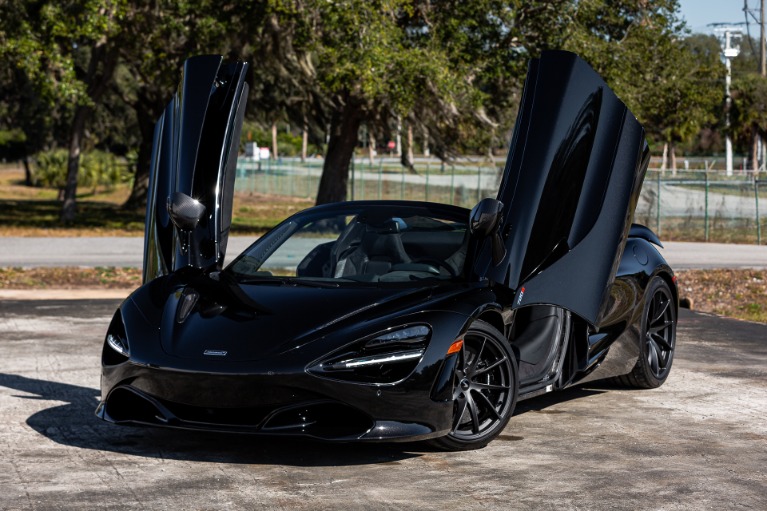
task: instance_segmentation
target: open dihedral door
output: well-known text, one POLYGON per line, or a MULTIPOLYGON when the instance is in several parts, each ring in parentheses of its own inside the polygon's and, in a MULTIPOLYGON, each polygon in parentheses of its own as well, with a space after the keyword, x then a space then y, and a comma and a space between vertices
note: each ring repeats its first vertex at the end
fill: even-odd
POLYGON ((145 234, 143 276, 144 283, 184 267, 212 270, 222 267, 232 214, 232 199, 240 135, 248 89, 244 79, 248 63, 225 63, 222 56, 199 56, 188 59, 185 63, 179 88, 156 124, 149 180, 145 234))
POLYGON ((535 304, 552 304, 568 309, 595 325, 599 323, 621 257, 649 158, 643 127, 589 65, 572 53, 552 50, 531 61, 510 149, 497 199, 503 203, 500 233, 507 252, 499 264, 493 264, 489 239, 479 253, 475 266, 475 274, 507 286, 515 292, 514 308, 535 304))

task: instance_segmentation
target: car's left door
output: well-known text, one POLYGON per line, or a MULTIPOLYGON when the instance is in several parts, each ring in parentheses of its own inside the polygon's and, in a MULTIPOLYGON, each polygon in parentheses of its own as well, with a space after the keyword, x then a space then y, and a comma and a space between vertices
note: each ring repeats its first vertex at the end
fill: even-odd
POLYGON ((156 124, 148 188, 144 251, 143 279, 145 283, 153 279, 184 267, 210 270, 222 267, 231 221, 233 192, 240 135, 248 89, 245 79, 247 62, 226 63, 221 56, 208 55, 189 58, 185 63, 180 86, 156 124), (195 220, 183 223, 178 218, 195 220))

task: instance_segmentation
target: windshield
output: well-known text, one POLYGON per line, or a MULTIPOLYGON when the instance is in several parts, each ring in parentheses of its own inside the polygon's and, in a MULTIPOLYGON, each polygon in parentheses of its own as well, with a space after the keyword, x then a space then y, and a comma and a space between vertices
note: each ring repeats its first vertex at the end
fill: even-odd
POLYGON ((434 208, 407 206, 397 203, 359 204, 347 203, 343 206, 311 209, 293 216, 273 229, 238 257, 228 268, 239 280, 276 279, 291 279, 312 281, 359 282, 415 282, 423 280, 453 280, 463 275, 467 243, 467 215, 459 208, 440 210, 434 208))

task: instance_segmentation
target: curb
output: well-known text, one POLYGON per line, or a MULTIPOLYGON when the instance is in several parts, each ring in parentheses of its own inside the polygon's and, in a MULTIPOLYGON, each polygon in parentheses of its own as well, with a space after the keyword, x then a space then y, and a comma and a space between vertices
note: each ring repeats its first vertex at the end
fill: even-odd
POLYGON ((75 289, 50 289, 0 289, 0 301, 7 300, 71 300, 94 299, 125 299, 134 289, 81 288, 75 289))

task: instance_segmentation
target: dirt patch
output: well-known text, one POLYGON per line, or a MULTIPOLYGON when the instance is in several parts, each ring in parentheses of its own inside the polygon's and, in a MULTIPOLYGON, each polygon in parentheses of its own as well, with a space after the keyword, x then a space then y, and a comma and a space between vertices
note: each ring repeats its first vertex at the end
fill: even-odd
POLYGON ((744 270, 711 269, 707 270, 684 270, 676 272, 678 282, 680 298, 690 300, 690 309, 741 319, 767 323, 767 271, 746 269, 744 270))
POLYGON ((26 269, 14 268, 0 268, 0 288, 5 289, 120 289, 129 289, 138 287, 141 283, 141 269, 131 268, 79 268, 66 267, 62 268, 30 268, 26 269))

